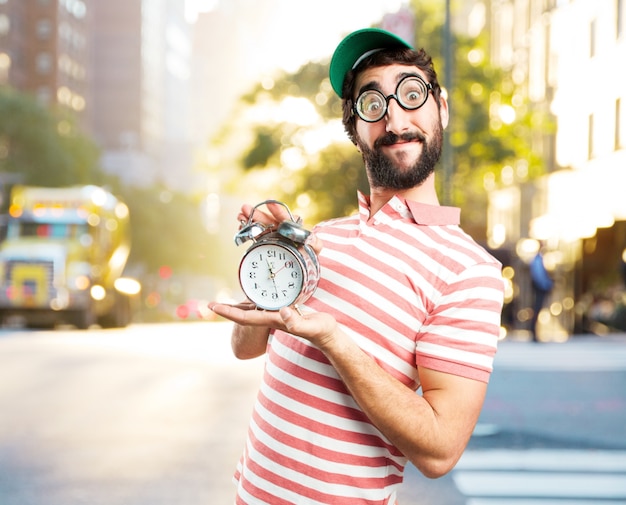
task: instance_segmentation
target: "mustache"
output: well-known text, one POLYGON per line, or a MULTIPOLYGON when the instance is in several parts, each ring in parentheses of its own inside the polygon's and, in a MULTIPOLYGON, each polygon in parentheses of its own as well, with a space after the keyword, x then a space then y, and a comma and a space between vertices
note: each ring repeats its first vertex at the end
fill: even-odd
POLYGON ((422 143, 426 141, 426 137, 420 132, 416 131, 414 132, 409 132, 398 135, 392 132, 388 132, 382 136, 377 139, 374 143, 374 148, 378 147, 390 145, 397 143, 400 140, 408 142, 414 141, 416 140, 422 142, 422 143))

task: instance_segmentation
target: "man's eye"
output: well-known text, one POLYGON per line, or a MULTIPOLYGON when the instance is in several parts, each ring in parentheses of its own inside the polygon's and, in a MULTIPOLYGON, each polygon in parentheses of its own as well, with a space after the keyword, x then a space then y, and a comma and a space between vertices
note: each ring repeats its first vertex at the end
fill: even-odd
POLYGON ((405 101, 409 103, 413 102, 417 102, 421 101, 423 95, 422 94, 420 90, 414 90, 407 92, 405 95, 405 101))
POLYGON ((367 104, 366 103, 366 108, 365 112, 371 113, 375 113, 376 112, 381 108, 381 104, 377 101, 373 102, 371 102, 367 104))

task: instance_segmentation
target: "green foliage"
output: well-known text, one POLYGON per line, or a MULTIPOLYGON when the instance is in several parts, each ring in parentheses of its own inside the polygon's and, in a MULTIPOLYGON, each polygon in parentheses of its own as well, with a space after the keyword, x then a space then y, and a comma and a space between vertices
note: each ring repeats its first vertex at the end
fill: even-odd
POLYGON ((148 188, 128 187, 118 187, 116 192, 128 206, 131 218, 132 240, 129 262, 141 264, 147 273, 155 273, 162 265, 168 265, 177 274, 192 272, 200 274, 207 273, 210 269, 208 258, 214 247, 213 242, 202 224, 200 203, 191 197, 156 186, 148 188))
MULTIPOLYGON (((552 124, 547 114, 533 110, 520 91, 513 86, 509 75, 501 70, 489 66, 485 60, 487 41, 483 34, 475 39, 459 36, 455 40, 455 83, 450 101, 451 113, 451 123, 449 129, 453 165, 452 190, 453 203, 463 209, 463 224, 467 227, 485 223, 488 190, 503 183, 502 175, 508 166, 514 174, 513 179, 504 181, 507 185, 514 181, 522 182, 540 175, 545 171, 542 158, 532 147, 533 136, 538 130, 534 123, 536 117, 542 116, 542 134, 552 133, 552 124), (513 116, 505 121, 500 116, 504 107, 513 116)), ((475 233, 484 233, 482 229, 475 233)))
MULTIPOLYGON (((516 183, 541 175, 544 170, 540 149, 533 148, 534 139, 549 134, 553 127, 546 112, 532 108, 522 90, 517 89, 508 74, 488 64, 488 42, 486 30, 475 38, 453 33, 452 62, 444 61, 444 11, 442 2, 415 0, 412 5, 416 21, 416 47, 424 47, 432 57, 442 85, 446 63, 451 64, 452 84, 448 97, 451 120, 445 134, 449 137, 452 174, 448 181, 443 175, 443 167, 439 165, 438 188, 441 195, 446 188, 453 205, 462 207, 463 226, 479 240, 485 236, 487 199, 488 191, 502 184, 510 184, 511 169, 516 183), (499 111, 514 112, 514 121, 500 119, 499 111)), ((334 217, 355 211, 355 190, 367 191, 367 183, 361 157, 351 143, 336 140, 315 152, 308 152, 302 139, 320 124, 304 125, 270 119, 247 124, 241 120, 242 114, 234 114, 233 122, 225 126, 215 146, 223 154, 219 164, 212 167, 215 173, 220 173, 225 187, 241 191, 246 188, 268 192, 262 196, 282 199, 310 222, 334 217), (297 148, 305 160, 296 170, 285 168, 282 156, 287 150, 297 148), (223 156, 229 145, 240 153, 226 161, 223 156), (259 171, 265 171, 267 183, 261 188, 259 171), (249 138, 249 144, 240 141, 249 138), (228 167, 228 176, 222 169, 228 167)), ((315 109, 321 123, 342 118, 341 103, 330 88, 327 63, 308 63, 292 75, 280 74, 271 82, 263 81, 242 99, 241 106, 249 109, 272 102, 276 107, 288 96, 307 99, 315 109)))
MULTIPOLYGON (((357 209, 356 191, 360 190, 368 194, 368 186, 360 155, 351 143, 334 143, 323 150, 303 169, 293 174, 295 187, 299 189, 301 197, 304 195, 305 208, 298 209, 298 213, 306 217, 306 222, 313 224, 322 220, 354 213, 357 209)), ((283 198, 288 199, 289 194, 284 194, 283 198)))
POLYGON ((272 100, 277 101, 287 96, 302 97, 307 98, 316 109, 319 115, 325 120, 335 119, 342 116, 341 101, 333 92, 328 75, 328 65, 323 63, 310 62, 305 64, 296 72, 291 75, 281 71, 270 84, 264 82, 257 85, 247 94, 242 98, 242 102, 249 106, 257 104, 261 97, 267 97, 272 100))
MULTIPOLYGON (((517 88, 512 81, 510 74, 490 65, 488 58, 488 30, 483 30, 477 37, 471 38, 458 32, 452 34, 451 88, 449 92, 450 123, 446 131, 450 141, 452 177, 450 181, 445 181, 443 177, 438 178, 439 190, 443 194, 443 184, 450 183, 451 204, 462 208, 462 225, 480 240, 485 236, 487 198, 489 190, 503 183, 502 175, 509 167, 513 168, 515 182, 522 182, 539 176, 545 171, 540 149, 533 148, 533 137, 553 133, 554 125, 547 113, 533 109, 523 91, 517 88), (507 125, 498 115, 501 106, 515 113, 514 121, 507 125)), ((416 46, 423 46, 432 55, 442 87, 446 62, 444 60, 444 12, 442 2, 412 1, 416 22, 416 46)), ((506 184, 513 182, 507 178, 506 184)))
POLYGON ((72 117, 59 110, 51 111, 41 106, 30 96, 5 87, 0 89, 0 173, 15 174, 23 183, 54 187, 76 184, 98 183, 102 182, 102 176, 97 167, 98 151, 94 143, 80 133, 72 117))
POLYGON ((280 149, 280 129, 276 127, 272 128, 262 125, 255 129, 254 135, 255 139, 253 144, 244 156, 241 162, 244 169, 249 169, 257 167, 262 167, 268 164, 280 149))

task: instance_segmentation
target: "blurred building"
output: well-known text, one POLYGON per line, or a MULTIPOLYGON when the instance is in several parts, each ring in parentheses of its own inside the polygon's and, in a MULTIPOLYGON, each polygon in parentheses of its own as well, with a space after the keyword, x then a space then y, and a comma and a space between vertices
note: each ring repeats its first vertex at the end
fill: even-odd
POLYGON ((86 0, 0 0, 0 85, 8 85, 32 94, 42 103, 46 105, 57 103, 72 110, 84 125, 90 124, 90 106, 89 70, 91 45, 90 32, 91 13, 86 0))
POLYGON ((250 81, 245 74, 246 66, 241 64, 245 54, 245 48, 238 45, 244 37, 237 36, 245 29, 235 9, 237 0, 225 5, 220 5, 210 11, 200 13, 196 22, 193 36, 192 95, 196 110, 204 113, 195 113, 192 119, 193 129, 196 142, 206 144, 209 138, 216 133, 219 127, 227 118, 238 96, 247 91, 250 86, 250 81))
POLYGON ((173 189, 183 190, 193 187, 190 109, 190 94, 191 28, 184 18, 184 2, 177 0, 109 0, 92 2, 93 26, 92 80, 94 89, 93 111, 93 134, 104 150, 102 162, 105 169, 131 184, 144 185, 160 182, 173 189))
POLYGON ((490 195, 489 222, 489 243, 496 249, 513 251, 520 262, 516 269, 519 306, 515 314, 517 322, 522 324, 528 319, 529 289, 523 268, 539 242, 546 244, 550 252, 547 258, 557 282, 550 306, 542 319, 554 338, 564 337, 575 332, 589 330, 588 316, 598 295, 609 294, 616 286, 621 287, 620 271, 622 250, 626 247, 626 199, 622 193, 626 185, 626 136, 625 125, 626 75, 621 69, 621 62, 626 61, 626 0, 490 0, 493 63, 512 72, 515 85, 530 100, 532 108, 554 118, 556 134, 537 133, 531 140, 533 149, 545 159, 548 174, 535 183, 525 183, 522 176, 490 195))
POLYGON ((93 136, 103 152, 102 165, 108 171, 117 175, 127 184, 148 185, 160 182, 173 189, 186 190, 198 185, 192 173, 191 106, 191 26, 185 19, 185 1, 176 0, 0 0, 0 85, 6 84, 33 95, 44 105, 59 104, 72 110, 77 116, 86 131, 93 136))
POLYGON ((270 67, 275 67, 278 47, 268 47, 267 39, 271 33, 277 33, 276 24, 284 32, 287 27, 280 27, 283 22, 280 6, 280 0, 215 0, 209 10, 200 13, 195 24, 193 35, 192 93, 194 106, 193 131, 197 142, 204 145, 229 117, 239 97, 251 91, 270 67), (265 51, 274 51, 274 54, 263 54, 265 51))

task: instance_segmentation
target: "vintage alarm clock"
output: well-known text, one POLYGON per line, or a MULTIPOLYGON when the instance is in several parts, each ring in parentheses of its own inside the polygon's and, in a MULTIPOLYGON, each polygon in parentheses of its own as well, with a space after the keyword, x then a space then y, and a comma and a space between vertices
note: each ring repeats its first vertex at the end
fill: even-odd
POLYGON ((282 202, 275 200, 267 200, 256 205, 253 209, 247 222, 242 222, 242 226, 234 238, 236 245, 240 245, 250 240, 254 242, 244 254, 239 267, 239 281, 244 294, 260 309, 275 311, 287 306, 295 306, 308 300, 315 290, 319 281, 320 271, 318 259, 313 249, 305 242, 310 232, 302 227, 299 219, 295 220, 288 207, 282 202), (268 226, 252 221, 255 209, 268 203, 276 203, 282 205, 288 212, 290 219, 276 225, 268 226))

